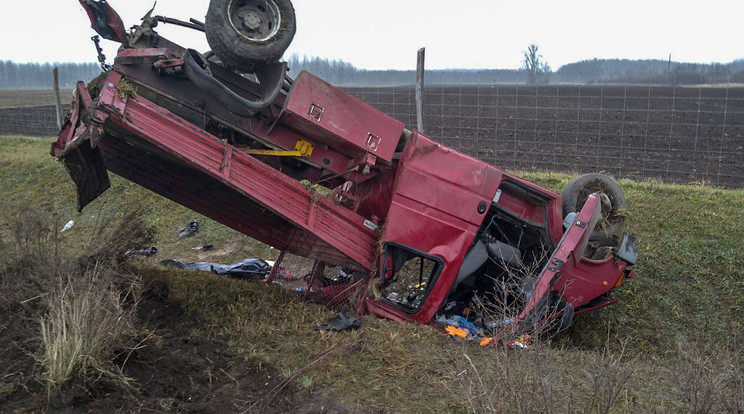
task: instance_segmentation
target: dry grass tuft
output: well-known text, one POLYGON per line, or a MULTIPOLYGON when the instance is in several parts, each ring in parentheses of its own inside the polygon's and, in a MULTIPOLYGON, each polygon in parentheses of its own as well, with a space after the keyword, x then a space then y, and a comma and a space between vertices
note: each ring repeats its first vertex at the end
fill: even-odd
POLYGON ((97 217, 99 218, 92 233, 87 250, 91 261, 96 264, 117 268, 126 262, 128 258, 125 253, 128 249, 139 248, 152 245, 154 238, 155 231, 153 227, 146 224, 143 218, 145 212, 140 208, 129 211, 116 211, 108 215, 99 213, 97 217))
MULTIPOLYGON (((116 274, 95 268, 86 272, 82 275, 70 275, 66 280, 62 281, 50 299, 47 313, 40 318, 41 346, 39 361, 42 373, 41 377, 47 388, 47 395, 53 395, 72 379, 78 378, 90 383, 101 377, 112 379, 126 387, 131 381, 112 365, 112 355, 135 334, 132 323, 135 308, 124 303, 126 296, 119 291, 118 278, 116 274)), ((133 291, 136 286, 131 284, 128 290, 133 291)))
POLYGON ((103 378, 112 386, 129 387, 130 382, 114 363, 118 353, 132 348, 139 335, 132 325, 140 288, 139 277, 128 272, 122 254, 125 248, 148 240, 151 233, 138 218, 138 212, 117 214, 91 232, 91 240, 87 248, 69 240, 68 233, 59 234, 60 224, 53 213, 41 208, 24 210, 15 215, 0 217, 0 242, 2 257, 0 264, 0 309, 8 318, 8 323, 4 324, 0 346, 13 354, 12 363, 0 371, 4 377, 14 377, 14 390, 30 389, 36 381, 45 384, 47 398, 53 398, 68 386, 89 389, 103 378))

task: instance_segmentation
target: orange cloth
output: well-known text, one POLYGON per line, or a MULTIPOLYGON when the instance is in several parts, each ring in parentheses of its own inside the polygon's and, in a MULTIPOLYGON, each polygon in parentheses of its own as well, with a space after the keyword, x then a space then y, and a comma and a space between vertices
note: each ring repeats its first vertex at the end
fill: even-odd
POLYGON ((485 337, 481 339, 480 346, 485 346, 491 343, 494 339, 493 337, 485 337))
POLYGON ((469 334, 464 330, 460 328, 457 328, 453 326, 447 326, 446 329, 447 333, 451 335, 460 337, 461 338, 466 338, 469 334))

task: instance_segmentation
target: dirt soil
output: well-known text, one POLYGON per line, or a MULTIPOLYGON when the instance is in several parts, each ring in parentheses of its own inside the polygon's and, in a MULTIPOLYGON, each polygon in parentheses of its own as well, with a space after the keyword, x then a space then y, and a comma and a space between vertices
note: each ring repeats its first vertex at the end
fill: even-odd
POLYGON ((124 363, 124 373, 137 383, 129 392, 100 380, 91 390, 69 389, 46 403, 41 385, 16 394, 4 402, 0 412, 93 413, 231 413, 346 413, 352 411, 318 391, 301 390, 270 365, 237 356, 230 351, 228 335, 209 338, 204 321, 167 300, 168 286, 162 282, 155 282, 145 293, 144 298, 138 305, 138 323, 140 327, 152 333, 140 349, 122 357, 118 363, 124 363))
MULTIPOLYGON (((56 105, 56 98, 53 90, 41 89, 43 90, 8 90, 0 89, 0 109, 15 108, 19 108, 56 105)), ((64 89, 60 91, 60 100, 63 105, 68 105, 72 95, 72 89, 64 89)))

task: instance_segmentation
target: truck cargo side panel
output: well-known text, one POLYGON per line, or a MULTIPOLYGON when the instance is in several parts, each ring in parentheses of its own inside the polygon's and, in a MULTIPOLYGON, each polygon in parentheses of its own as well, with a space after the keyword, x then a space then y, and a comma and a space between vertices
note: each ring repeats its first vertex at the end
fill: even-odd
MULTIPOLYGON (((119 97, 114 86, 116 79, 112 79, 102 92, 98 108, 107 114, 106 129, 118 131, 115 136, 120 139, 133 141, 138 139, 152 147, 152 153, 166 162, 182 165, 185 170, 174 179, 187 187, 193 175, 203 175, 227 188, 237 196, 244 198, 246 203, 254 203, 269 214, 278 216, 302 233, 313 234, 315 238, 322 240, 339 252, 332 257, 346 257, 358 267, 371 269, 374 257, 377 234, 363 225, 365 218, 335 204, 330 199, 310 192, 303 185, 178 117, 141 97, 133 98, 119 97)), ((225 214, 221 209, 204 206, 199 211, 209 217, 219 217, 225 214)), ((262 240, 272 244, 276 244, 276 239, 267 236, 262 240)), ((319 250, 311 246, 302 248, 303 252, 319 250)), ((178 202, 195 203, 183 199, 178 202)), ((226 223, 232 227, 241 225, 226 223)), ((292 235, 298 235, 297 231, 291 231, 292 235)))
POLYGON ((131 137, 127 141, 108 135, 99 144, 108 170, 195 211, 251 237, 282 250, 309 257, 322 257, 332 262, 353 264, 351 260, 311 233, 293 227, 291 223, 234 191, 220 182, 204 174, 198 173, 174 161, 155 154, 138 145, 136 139, 131 137))

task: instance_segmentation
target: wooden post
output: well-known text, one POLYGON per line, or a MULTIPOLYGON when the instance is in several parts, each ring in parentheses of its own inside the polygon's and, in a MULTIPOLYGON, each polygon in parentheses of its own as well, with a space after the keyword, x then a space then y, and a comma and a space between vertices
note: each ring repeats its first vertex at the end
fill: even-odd
POLYGON ((59 83, 58 71, 58 67, 55 66, 53 70, 53 83, 54 91, 56 99, 56 119, 58 128, 61 129, 62 125, 62 112, 60 96, 59 83))
POLYGON ((424 102, 425 98, 424 93, 424 79, 425 57, 425 48, 418 49, 417 58, 417 73, 416 92, 415 97, 416 101, 417 121, 417 130, 422 133, 424 133, 424 102))

